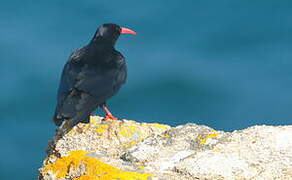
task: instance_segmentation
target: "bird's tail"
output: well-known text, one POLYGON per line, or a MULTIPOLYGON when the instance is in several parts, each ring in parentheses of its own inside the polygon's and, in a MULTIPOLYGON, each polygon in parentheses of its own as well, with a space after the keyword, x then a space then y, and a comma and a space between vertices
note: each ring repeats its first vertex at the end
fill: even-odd
POLYGON ((52 121, 56 126, 60 126, 64 120, 64 118, 59 116, 58 116, 56 113, 52 119, 52 121))
POLYGON ((67 132, 80 122, 87 123, 89 123, 89 118, 92 111, 98 106, 94 97, 91 95, 85 92, 74 89, 62 102, 62 103, 57 105, 53 119, 53 121, 58 127, 67 131, 67 132))
POLYGON ((52 120, 55 124, 57 127, 58 125, 57 130, 63 132, 63 134, 67 133, 68 132, 76 125, 80 122, 85 123, 89 123, 90 121, 90 115, 86 115, 82 117, 78 116, 78 115, 74 117, 71 118, 65 117, 56 113, 55 114, 52 120))

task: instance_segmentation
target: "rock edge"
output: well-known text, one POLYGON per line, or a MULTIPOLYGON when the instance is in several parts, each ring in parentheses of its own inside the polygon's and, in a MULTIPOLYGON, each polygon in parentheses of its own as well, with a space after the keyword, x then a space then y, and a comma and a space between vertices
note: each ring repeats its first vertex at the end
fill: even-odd
POLYGON ((247 179, 292 179, 292 126, 255 126, 242 130, 230 132, 217 131, 209 127, 190 123, 176 127, 155 123, 141 123, 129 120, 107 121, 102 121, 102 117, 94 116, 89 124, 79 124, 62 137, 55 136, 48 148, 48 156, 43 163, 43 167, 39 169, 39 180, 50 180, 121 179, 142 179, 159 179, 163 180, 170 179, 247 179))

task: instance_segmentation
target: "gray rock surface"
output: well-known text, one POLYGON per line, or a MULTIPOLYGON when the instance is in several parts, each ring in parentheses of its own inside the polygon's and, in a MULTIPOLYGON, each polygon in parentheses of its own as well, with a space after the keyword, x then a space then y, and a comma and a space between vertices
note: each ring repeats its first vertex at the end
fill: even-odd
POLYGON ((75 128, 63 137, 53 140, 49 148, 50 156, 44 161, 44 165, 40 170, 40 179, 75 179, 75 180, 87 177, 105 179, 159 179, 163 180, 172 179, 213 179, 240 180, 244 179, 265 180, 273 179, 292 180, 292 126, 255 126, 242 130, 230 132, 216 131, 209 127, 193 124, 189 124, 172 127, 165 125, 146 123, 140 123, 133 121, 103 121, 98 117, 94 117, 90 125, 81 125, 75 128), (118 169, 121 174, 117 177, 109 176, 101 176, 99 172, 90 171, 90 175, 86 169, 91 167, 89 163, 96 163, 94 159, 112 167, 118 169), (80 150, 84 151, 83 161, 81 160, 76 163, 76 157, 70 159, 70 153, 75 152, 80 150), (61 166, 68 166, 68 162, 77 164, 75 168, 70 167, 68 172, 55 171, 61 166), (129 172, 134 174, 128 175, 129 172))

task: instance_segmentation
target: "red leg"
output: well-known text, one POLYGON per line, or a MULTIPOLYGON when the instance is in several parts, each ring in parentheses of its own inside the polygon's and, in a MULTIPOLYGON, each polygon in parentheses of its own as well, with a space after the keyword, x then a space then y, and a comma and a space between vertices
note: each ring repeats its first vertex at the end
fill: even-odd
POLYGON ((101 108, 105 111, 106 115, 104 118, 104 120, 109 120, 110 119, 115 120, 119 120, 117 118, 112 115, 112 114, 108 109, 104 103, 102 106, 101 104, 101 108))

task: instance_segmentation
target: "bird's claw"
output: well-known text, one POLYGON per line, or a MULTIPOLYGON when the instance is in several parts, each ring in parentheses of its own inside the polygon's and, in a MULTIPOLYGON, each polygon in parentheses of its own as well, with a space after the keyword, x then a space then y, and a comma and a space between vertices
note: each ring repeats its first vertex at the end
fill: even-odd
POLYGON ((112 115, 106 115, 103 120, 107 121, 108 120, 118 120, 118 118, 117 118, 112 115))

